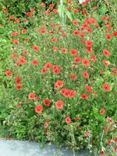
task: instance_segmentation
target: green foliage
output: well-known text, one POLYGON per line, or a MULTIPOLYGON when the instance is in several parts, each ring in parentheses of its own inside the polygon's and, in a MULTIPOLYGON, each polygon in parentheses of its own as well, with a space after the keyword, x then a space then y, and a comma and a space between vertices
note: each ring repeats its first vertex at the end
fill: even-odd
MULTIPOLYGON (((114 155, 116 136, 116 121, 117 117, 116 106, 117 101, 116 96, 116 75, 117 57, 115 53, 117 50, 116 42, 117 40, 115 27, 117 22, 114 18, 114 14, 110 12, 105 4, 94 10, 95 3, 89 3, 85 6, 78 5, 78 3, 74 1, 68 5, 65 1, 63 6, 58 5, 58 10, 52 10, 48 13, 49 8, 45 13, 45 6, 42 7, 38 2, 37 13, 33 14, 31 10, 34 4, 30 1, 29 5, 25 6, 23 1, 17 1, 17 6, 13 12, 8 13, 4 10, 0 15, 1 19, 0 44, 2 51, 0 54, 0 110, 0 133, 1 135, 23 140, 27 139, 39 142, 43 145, 47 142, 52 142, 59 146, 68 146, 73 149, 77 150, 86 148, 96 153, 96 156, 100 155, 101 150, 105 152, 106 156, 114 155), (59 110, 60 105, 56 105, 57 100, 62 100, 64 104, 59 110), (86 46, 86 41, 90 41, 92 44, 89 50, 86 46), (23 16, 29 9, 31 13, 31 16, 23 16), (87 78, 83 76, 83 72, 87 72, 89 73, 89 77, 87 78), (49 106, 43 101, 47 99, 51 101, 49 106), (62 81, 62 85, 58 83, 57 89, 55 84, 58 80, 62 81), (61 22, 64 14, 64 26, 61 22), (110 39, 107 38, 107 34, 112 35, 110 39), (109 140, 113 140, 112 144, 108 144, 109 140), (73 61, 78 57, 78 62, 73 61), (101 20, 106 16, 107 20, 101 20), (19 8, 19 13, 15 15, 18 10, 19 8), (11 19, 11 13, 14 14, 11 19), (108 50, 104 53, 104 49, 108 50), (61 88, 65 88, 64 92, 61 88), (87 13, 84 14, 84 9, 87 13), (67 10, 70 6, 72 8, 67 10), (37 106, 42 106, 37 108, 37 106)), ((16 5, 16 1, 14 1, 6 5, 9 9, 14 7, 16 5)))

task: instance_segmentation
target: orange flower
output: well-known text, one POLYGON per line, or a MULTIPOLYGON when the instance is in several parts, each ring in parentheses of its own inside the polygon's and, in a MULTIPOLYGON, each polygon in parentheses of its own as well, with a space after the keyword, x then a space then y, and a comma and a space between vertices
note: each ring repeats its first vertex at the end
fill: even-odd
POLYGON ((101 114, 99 115, 104 115, 106 111, 105 108, 101 108, 99 112, 101 114))
POLYGON ((28 99, 33 100, 35 99, 35 93, 29 93, 28 98, 28 99))
POLYGON ((41 105, 37 105, 39 106, 35 106, 35 112, 40 114, 40 112, 41 114, 43 110, 43 106, 41 105))
POLYGON ((63 109, 64 103, 62 100, 58 100, 55 104, 57 109, 59 110, 63 109))

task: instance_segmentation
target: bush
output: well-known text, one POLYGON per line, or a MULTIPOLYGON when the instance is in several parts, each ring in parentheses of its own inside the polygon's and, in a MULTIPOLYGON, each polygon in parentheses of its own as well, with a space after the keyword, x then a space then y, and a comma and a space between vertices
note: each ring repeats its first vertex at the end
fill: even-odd
MULTIPOLYGON (((8 114, 3 123, 7 128, 10 136, 19 139, 25 139, 34 140, 42 143, 51 142, 61 146, 64 145, 76 150, 87 148, 99 155, 114 155, 116 151, 116 114, 116 79, 117 73, 115 52, 117 49, 116 45, 117 37, 117 32, 114 24, 112 27, 113 17, 109 16, 102 16, 96 7, 92 8, 91 15, 88 9, 90 9, 90 5, 89 3, 80 10, 76 9, 80 6, 70 3, 66 4, 64 11, 59 8, 59 13, 62 13, 66 15, 65 19, 61 21, 60 20, 57 9, 50 11, 53 7, 52 4, 46 12, 43 4, 38 3, 38 13, 35 17, 35 9, 28 12, 24 18, 17 18, 14 16, 9 16, 8 21, 12 31, 9 36, 9 38, 12 44, 11 53, 7 62, 8 66, 3 74, 5 83, 4 101, 7 105, 8 114), (31 27, 27 27, 28 23, 31 23, 31 27)), ((107 11, 106 5, 104 5, 105 11, 107 11)))

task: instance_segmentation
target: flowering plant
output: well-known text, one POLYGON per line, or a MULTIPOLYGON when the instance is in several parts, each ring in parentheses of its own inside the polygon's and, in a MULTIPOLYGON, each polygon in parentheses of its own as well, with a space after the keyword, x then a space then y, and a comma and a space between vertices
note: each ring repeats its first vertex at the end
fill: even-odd
POLYGON ((117 140, 116 135, 116 93, 116 80, 117 72, 115 52, 116 50, 117 32, 113 23, 113 17, 108 15, 104 16, 98 14, 98 9, 89 2, 82 7, 84 8, 80 10, 74 2, 68 1, 65 8, 70 14, 67 18, 66 22, 62 26, 59 16, 58 10, 51 4, 47 10, 45 10, 45 3, 38 3, 39 13, 35 15, 35 9, 31 8, 29 12, 26 13, 25 18, 17 18, 13 16, 8 17, 8 21, 12 29, 9 38, 12 44, 11 53, 8 60, 8 68, 3 72, 7 86, 5 88, 5 96, 9 110, 9 114, 3 123, 8 126, 10 136, 20 139, 28 139, 37 141, 43 143, 52 142, 58 145, 64 145, 77 150, 79 149, 86 148, 97 153, 97 155, 107 155, 111 153, 115 154, 117 150, 116 144, 117 140), (93 10, 90 15, 89 4, 93 6, 93 10), (31 27, 28 26, 30 22, 31 27))

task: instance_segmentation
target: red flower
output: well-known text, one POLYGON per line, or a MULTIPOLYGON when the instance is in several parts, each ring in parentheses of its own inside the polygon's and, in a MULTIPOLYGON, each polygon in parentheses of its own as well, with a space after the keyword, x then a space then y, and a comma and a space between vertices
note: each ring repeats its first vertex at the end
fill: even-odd
POLYGON ((78 13, 80 11, 78 9, 74 9, 74 13, 78 13))
POLYGON ((109 92, 111 89, 109 84, 107 83, 106 83, 102 85, 102 87, 105 92, 109 92))
POLYGON ((35 112, 40 114, 40 112, 41 114, 43 110, 43 106, 41 105, 37 105, 39 106, 35 106, 35 112))
POLYGON ((67 98, 74 98, 76 95, 76 91, 64 88, 62 89, 60 90, 62 91, 60 91, 63 96, 67 98))
POLYGON ((111 40, 112 39, 112 35, 110 34, 106 34, 106 38, 107 40, 111 40))
POLYGON ((19 83, 17 84, 16 85, 16 90, 21 90, 22 89, 22 85, 19 83))
POLYGON ((22 29, 21 33, 22 31, 22 34, 26 34, 27 32, 27 30, 26 29, 22 29))
POLYGON ((76 26, 78 25, 78 21, 74 20, 73 19, 72 23, 75 27, 76 26))
POLYGON ((64 103, 62 100, 58 100, 55 104, 57 109, 59 109, 57 110, 63 109, 64 103))
POLYGON ((11 36, 17 36, 18 34, 18 32, 13 32, 12 31, 11 36))
POLYGON ((83 73, 83 77, 86 79, 90 78, 89 77, 89 73, 86 71, 84 72, 83 73))
POLYGON ((81 94, 80 98, 81 96, 81 99, 87 100, 88 99, 88 95, 84 94, 81 94))
POLYGON ((90 58, 90 60, 94 62, 95 64, 96 60, 97 60, 95 55, 91 55, 90 58))
POLYGON ((19 57, 18 61, 15 63, 18 65, 22 65, 26 64, 26 60, 25 57, 21 56, 22 57, 19 57))
POLYGON ((33 66, 38 66, 39 63, 38 60, 32 60, 32 62, 31 62, 33 66))
POLYGON ((13 42, 11 43, 15 44, 19 44, 19 41, 15 39, 11 41, 13 42))
POLYGON ((106 111, 105 108, 101 108, 99 112, 101 114, 99 115, 104 115, 106 111))
POLYGON ((45 106, 49 107, 51 103, 51 100, 47 99, 44 99, 43 102, 45 106))
POLYGON ((6 69, 5 74, 7 77, 11 77, 12 75, 12 71, 11 70, 7 70, 6 69))
POLYGON ((33 100, 35 99, 35 93, 29 93, 28 98, 28 99, 33 100))
POLYGON ((51 41, 52 42, 56 43, 58 40, 57 38, 52 38, 51 41))
POLYGON ((74 63, 80 63, 81 61, 81 57, 77 56, 79 57, 75 57, 74 59, 74 63))
POLYGON ((71 122, 71 118, 70 117, 66 117, 65 122, 68 124, 72 123, 71 122))
POLYGON ((115 31, 114 33, 113 31, 113 36, 117 37, 117 31, 115 31))
POLYGON ((38 46, 34 45, 33 44, 32 49, 36 52, 38 52, 40 49, 38 46))
POLYGON ((44 25, 40 30, 40 34, 45 34, 46 32, 46 27, 44 25))
POLYGON ((106 60, 102 60, 103 65, 106 67, 108 67, 110 64, 110 62, 106 60))
POLYGON ((63 87, 64 83, 62 80, 57 80, 54 86, 55 90, 56 89, 63 87))
POLYGON ((92 87, 90 86, 85 86, 86 93, 87 92, 92 93, 92 87))
POLYGON ((44 66, 45 68, 50 69, 54 66, 49 62, 47 62, 44 66))
POLYGON ((53 48, 53 52, 57 52, 58 50, 59 49, 55 46, 53 46, 52 50, 53 48))
POLYGON ((71 49, 70 52, 71 56, 76 56, 77 54, 77 50, 75 49, 71 49))
POLYGON ((91 42, 93 41, 87 40, 85 43, 86 47, 91 48, 93 43, 91 42))
POLYGON ((77 36, 81 33, 77 30, 74 30, 73 33, 74 36, 77 36))
POLYGON ((44 74, 48 71, 47 68, 43 67, 41 70, 41 73, 44 74))
POLYGON ((64 54, 68 53, 67 52, 67 49, 65 48, 61 48, 61 52, 64 54))
POLYGON ((16 84, 19 84, 21 82, 21 78, 18 76, 16 76, 15 80, 16 84))
POLYGON ((60 67, 59 67, 55 65, 53 67, 53 73, 56 74, 60 74, 60 67))
POLYGON ((88 59, 84 59, 83 58, 82 63, 84 67, 88 67, 90 65, 90 61, 88 59))
POLYGON ((70 79, 75 81, 76 79, 77 81, 77 75, 75 74, 70 74, 70 79))
POLYGON ((109 57, 110 56, 110 52, 106 49, 104 49, 103 52, 104 56, 109 57))

